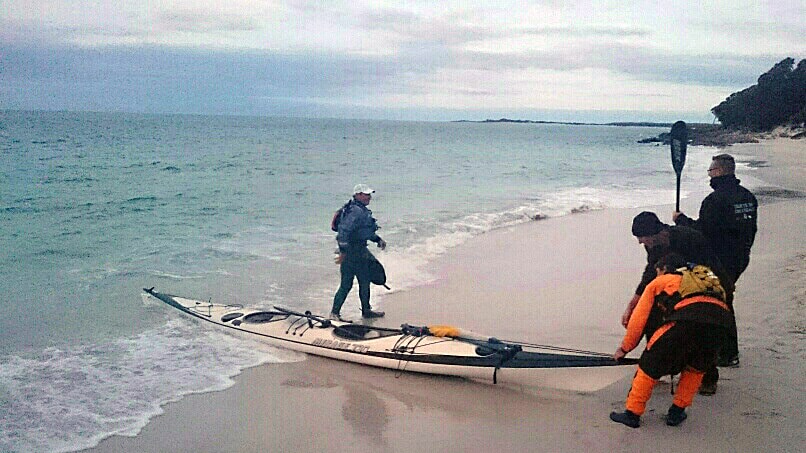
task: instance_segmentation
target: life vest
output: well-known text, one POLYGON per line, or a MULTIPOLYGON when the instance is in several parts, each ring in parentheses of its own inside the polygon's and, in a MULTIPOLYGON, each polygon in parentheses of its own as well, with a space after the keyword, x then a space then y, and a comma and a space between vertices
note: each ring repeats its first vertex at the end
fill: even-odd
POLYGON ((668 319, 675 311, 675 306, 682 301, 697 296, 705 296, 710 297, 722 302, 726 301, 726 293, 715 273, 709 267, 702 265, 695 265, 691 263, 686 267, 677 269, 674 273, 679 273, 682 277, 678 290, 671 295, 664 292, 655 297, 655 305, 663 316, 664 320, 668 319))
POLYGON ((343 216, 347 211, 347 209, 350 204, 349 200, 345 205, 340 208, 334 213, 331 223, 331 230, 334 232, 338 232, 338 227, 343 216))

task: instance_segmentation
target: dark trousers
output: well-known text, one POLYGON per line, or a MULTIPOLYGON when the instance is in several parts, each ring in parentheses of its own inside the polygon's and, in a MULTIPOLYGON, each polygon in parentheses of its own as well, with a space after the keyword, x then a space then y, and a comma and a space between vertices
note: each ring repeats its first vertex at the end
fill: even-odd
MULTIPOLYGON (((728 359, 738 356, 739 352, 738 347, 738 335, 735 317, 735 312, 733 304, 734 300, 734 292, 726 294, 726 304, 734 315, 732 323, 728 328, 720 349, 719 356, 728 359)), ((715 365, 707 370, 703 378, 702 385, 709 385, 718 382, 719 378, 718 367, 715 365)), ((739 274, 733 281, 738 280, 739 274)))
POLYGON ((359 286, 359 297, 361 304, 362 313, 366 313, 370 311, 370 272, 369 263, 373 257, 367 248, 362 248, 357 250, 348 252, 345 257, 340 266, 341 280, 340 286, 335 295, 332 310, 333 313, 339 314, 342 307, 353 285, 353 281, 357 278, 359 286))
POLYGON ((647 349, 643 352, 639 360, 639 367, 650 377, 657 380, 663 376, 677 374, 689 368, 702 372, 715 367, 718 351, 726 333, 724 327, 689 321, 677 321, 671 328, 664 333, 647 349))
POLYGON ((737 328, 735 320, 735 312, 733 304, 734 295, 732 293, 727 295, 726 302, 730 310, 734 315, 733 321, 729 329, 721 350, 720 353, 721 357, 731 358, 738 355, 738 337, 737 328))

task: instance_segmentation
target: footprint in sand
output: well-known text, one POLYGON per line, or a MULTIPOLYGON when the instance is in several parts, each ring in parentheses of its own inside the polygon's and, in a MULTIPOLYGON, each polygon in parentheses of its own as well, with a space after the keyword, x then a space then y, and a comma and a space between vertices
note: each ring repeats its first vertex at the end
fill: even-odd
POLYGON ((784 418, 786 417, 782 414, 775 411, 770 411, 769 413, 765 413, 757 411, 746 411, 741 413, 742 416, 758 420, 762 419, 771 418, 777 419, 784 418))

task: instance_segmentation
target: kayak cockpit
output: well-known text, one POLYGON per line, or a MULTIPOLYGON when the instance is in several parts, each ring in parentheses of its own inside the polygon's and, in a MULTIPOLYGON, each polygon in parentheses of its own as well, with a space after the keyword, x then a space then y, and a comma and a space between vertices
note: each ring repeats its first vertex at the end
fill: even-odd
POLYGON ((394 329, 390 329, 378 328, 366 325, 356 324, 346 324, 334 328, 333 333, 336 337, 355 341, 376 339, 391 336, 400 335, 401 331, 394 329))

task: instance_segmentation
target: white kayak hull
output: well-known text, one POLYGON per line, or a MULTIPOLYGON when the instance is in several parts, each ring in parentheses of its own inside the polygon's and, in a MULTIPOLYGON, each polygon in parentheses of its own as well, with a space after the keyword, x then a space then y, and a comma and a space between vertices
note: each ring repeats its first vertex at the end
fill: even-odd
POLYGON ((485 382, 515 386, 545 387, 579 391, 596 391, 634 373, 634 360, 619 363, 608 357, 578 353, 539 352, 535 347, 501 342, 491 339, 436 337, 426 332, 406 328, 394 329, 327 320, 319 316, 278 307, 269 310, 218 304, 160 293, 146 288, 147 294, 197 319, 213 324, 230 332, 247 336, 277 346, 309 354, 367 365, 403 371, 461 377, 485 382))

